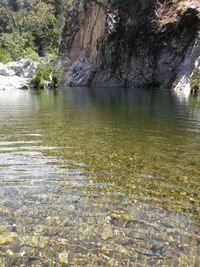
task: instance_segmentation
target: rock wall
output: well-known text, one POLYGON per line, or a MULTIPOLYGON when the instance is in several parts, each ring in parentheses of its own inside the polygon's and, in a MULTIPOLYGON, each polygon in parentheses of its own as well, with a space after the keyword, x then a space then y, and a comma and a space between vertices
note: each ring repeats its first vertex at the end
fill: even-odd
POLYGON ((174 1, 138 0, 126 0, 122 1, 118 0, 109 1, 87 0, 75 0, 73 7, 69 11, 66 17, 66 22, 63 29, 62 38, 60 49, 63 59, 64 76, 63 77, 65 84, 72 86, 118 86, 147 87, 171 88, 172 85, 178 88, 187 82, 187 78, 191 75, 195 67, 199 67, 200 63, 200 44, 199 40, 200 24, 200 4, 198 0, 178 0, 174 1))

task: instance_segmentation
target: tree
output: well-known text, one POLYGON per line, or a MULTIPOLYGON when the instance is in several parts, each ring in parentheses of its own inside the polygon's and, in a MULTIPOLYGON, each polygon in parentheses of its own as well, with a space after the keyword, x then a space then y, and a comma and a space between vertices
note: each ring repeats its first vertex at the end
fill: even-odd
MULTIPOLYGON (((25 51, 28 47, 37 52, 42 56, 47 52, 51 52, 55 51, 58 46, 59 42, 59 38, 60 30, 64 20, 64 14, 66 9, 68 5, 73 0, 0 0, 0 34, 9 34, 7 37, 4 35, 4 40, 14 40, 16 39, 11 37, 16 35, 22 38, 26 42, 22 42, 24 46, 25 51)), ((11 50, 8 47, 8 42, 5 49, 11 50)))

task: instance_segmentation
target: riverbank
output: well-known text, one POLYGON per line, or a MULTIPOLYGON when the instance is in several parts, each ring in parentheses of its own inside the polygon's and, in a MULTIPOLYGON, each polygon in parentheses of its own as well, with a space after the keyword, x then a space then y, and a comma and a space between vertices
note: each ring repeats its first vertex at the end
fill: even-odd
POLYGON ((25 90, 33 88, 36 89, 51 89, 57 86, 60 74, 60 66, 56 59, 51 60, 42 58, 37 62, 26 59, 22 59, 18 61, 12 62, 6 64, 0 63, 0 90, 14 90, 21 89, 25 90))

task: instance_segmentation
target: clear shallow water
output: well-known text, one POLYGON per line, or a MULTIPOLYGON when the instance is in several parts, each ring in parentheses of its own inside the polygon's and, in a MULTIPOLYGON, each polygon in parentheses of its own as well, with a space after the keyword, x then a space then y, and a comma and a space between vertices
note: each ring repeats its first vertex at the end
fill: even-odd
POLYGON ((171 93, 158 91, 106 89, 76 89, 60 90, 56 92, 0 92, 0 266, 199 266, 200 260, 200 108, 200 101, 196 98, 191 98, 187 101, 178 98, 171 93))

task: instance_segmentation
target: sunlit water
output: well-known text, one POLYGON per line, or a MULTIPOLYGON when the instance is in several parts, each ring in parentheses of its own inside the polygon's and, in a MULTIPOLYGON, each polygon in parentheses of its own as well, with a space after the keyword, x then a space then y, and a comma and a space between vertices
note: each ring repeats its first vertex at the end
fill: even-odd
POLYGON ((181 99, 169 92, 142 90, 102 89, 76 89, 61 89, 56 92, 0 92, 0 266, 111 266, 199 266, 200 261, 200 102, 197 98, 181 99))

